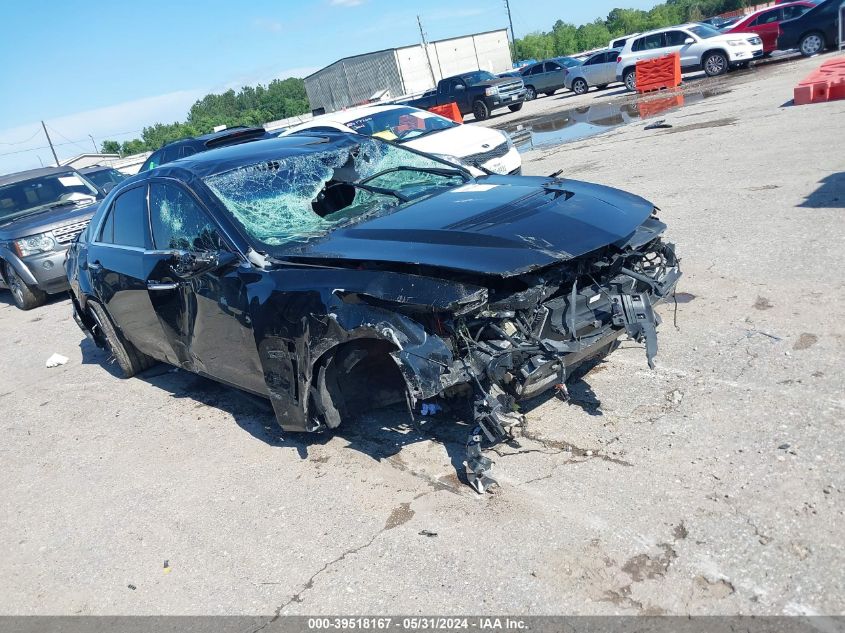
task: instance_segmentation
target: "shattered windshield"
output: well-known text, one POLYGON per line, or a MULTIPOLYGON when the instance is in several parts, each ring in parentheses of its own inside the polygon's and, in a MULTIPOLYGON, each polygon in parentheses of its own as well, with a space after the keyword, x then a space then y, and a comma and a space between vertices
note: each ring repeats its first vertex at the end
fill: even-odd
POLYGON ((246 166, 204 178, 205 182, 242 227, 249 236, 269 247, 322 235, 334 228, 388 213, 405 203, 461 184, 471 177, 451 165, 375 139, 365 139, 327 150, 310 152, 246 166))
POLYGON ((96 199, 97 192, 84 178, 73 172, 66 172, 30 179, 0 187, 0 222, 6 221, 63 204, 89 204, 96 199))

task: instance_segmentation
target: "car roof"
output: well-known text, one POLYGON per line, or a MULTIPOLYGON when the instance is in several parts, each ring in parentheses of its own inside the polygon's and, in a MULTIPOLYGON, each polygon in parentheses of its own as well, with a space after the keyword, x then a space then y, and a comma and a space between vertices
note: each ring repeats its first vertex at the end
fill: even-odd
POLYGON ((379 105, 360 106, 317 116, 300 124, 309 126, 315 123, 330 122, 343 124, 356 118, 370 114, 384 112, 401 108, 405 109, 409 108, 414 109, 418 109, 411 106, 396 104, 383 104, 379 105))
MULTIPOLYGON (((279 160, 294 156, 332 149, 347 144, 356 144, 362 142, 362 137, 356 133, 320 131, 312 135, 302 134, 258 140, 248 143, 224 146, 175 160, 139 174, 150 178, 164 177, 186 171, 200 177, 205 177, 233 170, 240 167, 279 160)), ((135 177, 130 180, 137 183, 139 178, 135 177)))
MULTIPOLYGON (((692 27, 702 25, 702 23, 696 22, 687 23, 681 24, 654 29, 647 31, 641 33, 636 36, 638 40, 640 37, 675 29, 688 29, 692 27)), ((709 25, 703 25, 706 26, 713 27, 709 25)), ((626 47, 628 43, 626 40, 626 47)), ((633 39, 633 35, 632 37, 629 39, 633 39)))
POLYGON ((16 183, 53 174, 70 173, 76 173, 76 170, 71 167, 45 167, 8 174, 0 176, 0 186, 16 183))
POLYGON ((188 137, 174 141, 163 145, 161 149, 175 145, 197 143, 206 144, 210 142, 226 138, 230 136, 239 136, 249 132, 257 134, 266 133, 266 129, 259 127, 237 126, 232 126, 220 131, 192 137, 188 137))

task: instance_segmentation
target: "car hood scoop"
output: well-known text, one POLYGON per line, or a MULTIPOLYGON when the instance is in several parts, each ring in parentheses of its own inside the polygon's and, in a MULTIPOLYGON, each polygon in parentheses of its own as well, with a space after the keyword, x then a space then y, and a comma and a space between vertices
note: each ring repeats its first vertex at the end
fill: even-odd
POLYGON ((623 243, 650 215, 654 207, 642 198, 603 186, 576 181, 521 177, 489 177, 402 207, 389 214, 334 231, 293 250, 288 255, 298 258, 348 259, 362 261, 407 263, 502 276, 518 275, 530 270, 573 258, 613 243, 623 243))

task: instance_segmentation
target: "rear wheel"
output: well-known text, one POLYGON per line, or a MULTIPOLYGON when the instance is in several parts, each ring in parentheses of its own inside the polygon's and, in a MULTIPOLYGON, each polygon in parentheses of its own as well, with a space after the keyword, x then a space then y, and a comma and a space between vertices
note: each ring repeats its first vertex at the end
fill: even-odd
POLYGON ((46 300, 47 294, 36 287, 29 286, 18 274, 12 266, 8 262, 4 262, 5 273, 5 277, 14 302, 17 307, 22 310, 29 310, 37 307, 43 304, 46 300))
POLYGON ((91 314, 102 334, 110 351, 119 365, 124 378, 129 378, 150 367, 156 362, 153 358, 141 352, 130 342, 123 337, 114 327, 104 309, 98 304, 89 301, 88 307, 91 314))
POLYGON ((573 81, 572 89, 575 94, 580 95, 585 94, 589 89, 587 82, 582 78, 578 78, 573 81))
POLYGON ((716 76, 721 75, 727 72, 729 66, 729 62, 727 57, 724 53, 717 51, 711 52, 706 55, 703 62, 704 71, 707 76, 716 76))
POLYGON ((523 105, 523 103, 518 103, 508 106, 508 107, 511 112, 516 112, 522 109, 523 105))
POLYGON ((537 93, 534 87, 532 86, 527 86, 526 89, 526 100, 531 101, 529 100, 533 100, 537 98, 537 93))
POLYGON ((629 69, 624 73, 623 81, 627 89, 632 91, 636 90, 636 73, 634 69, 629 69))
POLYGON ((813 32, 803 36, 799 43, 799 50, 802 55, 809 57, 821 53, 825 48, 825 40, 823 35, 818 32, 813 32))
POLYGON ((478 100, 473 105, 473 114, 476 120, 481 121, 485 120, 489 117, 490 113, 490 109, 484 101, 478 100))

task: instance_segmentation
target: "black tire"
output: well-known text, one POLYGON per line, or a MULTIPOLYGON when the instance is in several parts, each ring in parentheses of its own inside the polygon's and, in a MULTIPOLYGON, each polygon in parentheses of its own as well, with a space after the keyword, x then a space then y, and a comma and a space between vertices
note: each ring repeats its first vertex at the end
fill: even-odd
POLYGON ((484 101, 478 100, 473 105, 473 115, 477 121, 482 121, 487 119, 490 115, 490 109, 484 101))
POLYGON ((12 266, 7 262, 3 262, 5 271, 5 277, 15 305, 18 308, 25 311, 38 307, 44 304, 47 298, 47 294, 36 287, 32 287, 24 282, 12 266))
POLYGON ((589 91, 589 86, 586 81, 582 78, 576 78, 572 84, 572 90, 575 94, 580 95, 585 94, 589 91))
POLYGON ((820 32, 815 31, 803 35, 799 41, 798 48, 803 56, 808 57, 822 53, 826 47, 825 36, 820 32))
POLYGON ((623 82, 628 90, 632 91, 636 91, 636 73, 635 69, 629 69, 625 71, 623 78, 623 82))
POLYGON ((729 61, 725 53, 718 51, 712 51, 705 54, 704 58, 702 60, 702 64, 705 74, 710 77, 718 76, 726 73, 729 68, 729 61))
POLYGON ((89 301, 87 305, 90 312, 108 346, 109 350, 117 362, 121 370, 123 378, 129 378, 150 367, 157 362, 153 358, 139 351, 132 343, 127 340, 116 330, 106 312, 99 304, 89 301))
POLYGON ((537 98, 537 94, 536 89, 532 86, 526 86, 526 101, 530 101, 535 99, 537 98))
POLYGON ((606 90, 609 84, 602 84, 597 86, 597 90, 606 90))
POLYGON ((523 103, 518 103, 508 106, 508 107, 511 112, 517 112, 521 110, 523 106, 523 103))
POLYGON ((740 62, 735 65, 735 68, 740 69, 748 69, 750 66, 750 61, 742 61, 744 62, 740 62))
POLYGON ((554 90, 544 92, 545 95, 548 96, 552 96, 556 93, 556 89, 554 90))

